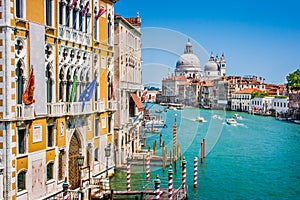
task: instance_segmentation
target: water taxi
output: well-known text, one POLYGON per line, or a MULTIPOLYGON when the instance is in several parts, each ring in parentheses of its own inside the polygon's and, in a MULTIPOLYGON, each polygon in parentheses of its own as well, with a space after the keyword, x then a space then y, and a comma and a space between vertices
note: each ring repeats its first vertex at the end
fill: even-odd
POLYGON ((234 114, 233 117, 235 119, 242 119, 242 116, 239 114, 234 114))
POLYGON ((226 123, 230 125, 236 125, 237 123, 237 122, 234 118, 230 118, 226 120, 226 123))
POLYGON ((204 117, 199 117, 201 116, 197 117, 195 121, 198 122, 204 122, 205 121, 204 117))

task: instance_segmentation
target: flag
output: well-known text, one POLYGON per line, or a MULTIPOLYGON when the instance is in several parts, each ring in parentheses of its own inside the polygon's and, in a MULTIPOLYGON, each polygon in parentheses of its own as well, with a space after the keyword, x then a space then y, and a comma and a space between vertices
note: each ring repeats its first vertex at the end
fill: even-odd
POLYGON ((70 7, 68 7, 69 9, 70 10, 71 10, 75 4, 76 4, 78 0, 73 0, 72 4, 68 6, 70 7))
POLYGON ((97 21, 99 17, 103 15, 106 11, 107 10, 103 7, 100 7, 100 8, 96 17, 96 19, 97 21))
POLYGON ((86 101, 90 101, 92 97, 94 88, 95 88, 97 77, 96 75, 94 79, 91 83, 90 83, 86 89, 82 92, 79 98, 79 102, 80 102, 84 103, 82 105, 82 112, 84 109, 85 103, 86 101))
POLYGON ((22 96, 22 99, 25 105, 30 105, 35 102, 34 97, 34 71, 32 67, 31 71, 25 91, 22 96))
POLYGON ((82 17, 85 16, 85 15, 87 11, 87 9, 89 5, 89 1, 88 0, 86 4, 83 8, 81 14, 82 17))
POLYGON ((75 72, 74 74, 73 81, 71 95, 70 96, 70 100, 68 101, 73 102, 74 101, 76 92, 77 84, 77 77, 75 72))

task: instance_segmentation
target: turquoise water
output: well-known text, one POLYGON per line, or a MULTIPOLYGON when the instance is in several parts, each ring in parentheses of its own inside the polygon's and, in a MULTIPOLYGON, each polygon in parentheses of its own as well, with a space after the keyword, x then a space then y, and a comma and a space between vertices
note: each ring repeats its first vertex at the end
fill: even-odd
MULTIPOLYGON (((166 120, 167 128, 162 130, 163 140, 167 142, 168 149, 172 148, 173 142, 172 128, 174 123, 176 113, 177 131, 177 141, 180 143, 183 154, 187 160, 187 179, 189 199, 300 199, 300 125, 285 122, 276 120, 272 117, 266 117, 250 115, 246 113, 239 113, 244 118, 238 121, 236 126, 228 125, 224 122, 226 118, 232 117, 234 112, 223 111, 203 110, 190 108, 186 108, 182 111, 176 110, 168 110, 168 112, 162 113, 162 117, 166 120), (198 176, 198 189, 193 188, 193 158, 200 155, 200 142, 205 136, 207 145, 205 164, 199 165, 198 176), (205 118, 207 122, 201 123, 195 122, 196 116, 201 116, 205 118)), ((160 167, 151 166, 151 177, 152 181, 149 183, 144 182, 145 176, 144 167, 132 165, 132 189, 153 188, 153 180, 158 173, 162 183, 162 187, 167 188, 167 169, 164 173, 160 167)), ((124 189, 126 188, 126 172, 124 173, 119 173, 112 179, 113 187, 124 189)), ((147 134, 147 145, 152 147, 155 139, 159 144, 159 134, 147 134)), ((181 170, 178 164, 177 171, 174 175, 174 186, 179 187, 181 180, 181 170)), ((159 109, 159 105, 154 105, 151 110, 159 109)), ((161 149, 158 147, 157 154, 161 154, 161 149)))

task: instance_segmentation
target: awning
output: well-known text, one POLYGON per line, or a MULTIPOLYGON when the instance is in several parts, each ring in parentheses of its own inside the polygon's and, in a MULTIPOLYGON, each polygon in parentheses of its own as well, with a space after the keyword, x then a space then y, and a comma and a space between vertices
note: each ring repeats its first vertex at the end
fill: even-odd
POLYGON ((135 103, 138 108, 139 112, 140 111, 144 110, 144 107, 140 99, 137 95, 137 94, 132 93, 131 96, 135 103))

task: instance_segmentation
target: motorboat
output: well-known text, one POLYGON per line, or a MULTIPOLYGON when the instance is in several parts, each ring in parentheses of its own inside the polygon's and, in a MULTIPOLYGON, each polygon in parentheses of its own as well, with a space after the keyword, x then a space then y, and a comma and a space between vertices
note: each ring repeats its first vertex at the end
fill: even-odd
POLYGON ((233 118, 230 118, 226 120, 226 123, 230 125, 237 125, 237 121, 233 118))
POLYGON ((294 120, 294 123, 299 124, 300 124, 300 120, 294 120))
POLYGON ((242 119, 242 116, 239 114, 234 114, 233 117, 235 119, 242 119))
POLYGON ((198 122, 204 122, 205 121, 204 117, 199 117, 201 116, 197 117, 195 121, 198 122))

